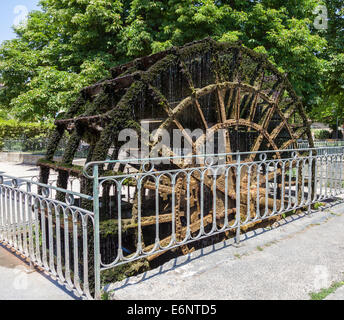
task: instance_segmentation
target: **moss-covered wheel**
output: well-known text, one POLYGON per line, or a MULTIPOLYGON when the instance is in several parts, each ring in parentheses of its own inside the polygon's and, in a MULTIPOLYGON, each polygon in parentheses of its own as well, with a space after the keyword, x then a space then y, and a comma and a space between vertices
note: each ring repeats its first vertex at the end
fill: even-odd
MULTIPOLYGON (((241 83, 237 79, 231 82, 226 82, 211 84, 203 88, 195 89, 192 95, 183 99, 175 108, 165 105, 167 117, 162 119, 156 135, 152 140, 157 142, 159 129, 171 130, 177 128, 182 132, 185 139, 189 142, 191 155, 200 154, 201 147, 206 143, 214 142, 215 152, 220 150, 219 142, 222 134, 222 151, 228 153, 235 151, 250 151, 242 161, 249 163, 257 158, 256 150, 276 150, 268 156, 272 158, 280 159, 281 155, 278 150, 296 146, 296 140, 307 132, 304 128, 295 132, 296 123, 291 118, 291 110, 297 112, 297 105, 293 105, 289 99, 293 92, 288 92, 288 88, 282 80, 270 96, 262 90, 264 77, 260 82, 254 86, 241 83), (186 129, 197 127, 202 124, 205 132, 195 140, 186 129), (213 101, 207 107, 207 115, 202 101, 213 101), (279 123, 274 126, 270 124, 278 119, 279 123), (287 111, 285 101, 289 101, 287 111)), ((187 177, 179 173, 175 188, 170 184, 163 188, 162 194, 171 194, 175 191, 175 220, 177 241, 182 241, 185 237, 188 230, 196 239, 202 225, 205 229, 213 224, 213 214, 216 209, 216 223, 218 228, 222 228, 226 214, 228 220, 234 224, 236 208, 236 171, 234 167, 226 174, 217 175, 214 189, 214 178, 212 174, 205 176, 200 184, 200 173, 196 170, 189 178, 188 184, 187 177), (189 183, 189 198, 186 190, 189 183), (217 203, 214 208, 214 197, 217 203), (225 187, 227 178, 227 189, 225 187), (201 200, 203 206, 201 211, 201 200)), ((248 211, 253 217, 256 213, 257 209, 269 212, 279 210, 281 206, 281 200, 277 199, 267 191, 269 182, 276 184, 282 180, 280 167, 266 177, 260 173, 257 166, 247 166, 242 169, 240 182, 241 186, 241 195, 240 204, 243 222, 247 219, 248 211), (260 193, 257 200, 257 192, 258 188, 260 193), (250 184, 248 189, 248 180, 250 184)), ((173 161, 168 167, 183 169, 197 165, 193 163, 184 164, 173 161)), ((171 147, 164 145, 164 153, 175 156, 171 147)), ((236 162, 230 154, 222 164, 229 164, 236 162)), ((166 247, 172 237, 168 236, 160 242, 166 247)), ((182 250, 184 254, 188 252, 190 247, 182 246, 182 250)), ((154 142, 151 145, 151 152, 159 144, 154 142)), ((147 247, 147 251, 153 248, 153 243, 147 247)), ((149 185, 154 189, 154 184, 152 180, 149 185)), ((171 223, 168 219, 163 223, 171 223)), ((259 169, 264 169, 264 163, 259 169)), ((149 258, 154 258, 159 255, 154 255, 149 258)), ((169 219, 173 218, 170 213, 169 219)))
MULTIPOLYGON (((180 130, 183 141, 191 146, 188 150, 190 154, 201 153, 204 142, 214 139, 214 153, 225 152, 253 152, 242 159, 248 163, 257 159, 256 150, 275 150, 269 155, 277 159, 282 156, 277 150, 295 147, 298 138, 306 138, 313 147, 309 123, 300 101, 286 77, 271 64, 266 57, 238 44, 220 43, 208 39, 141 58, 111 70, 112 76, 84 89, 79 98, 63 118, 56 121, 57 129, 51 140, 45 162, 41 162, 42 171, 41 182, 47 181, 49 174, 46 168, 56 169, 59 175, 58 186, 66 188, 71 166, 78 144, 84 140, 91 145, 86 161, 101 161, 107 159, 117 159, 122 144, 117 137, 122 129, 133 128, 140 136, 143 122, 149 123, 150 142, 149 151, 154 154, 162 155, 159 133, 164 129, 173 137, 173 130, 180 130), (52 158, 59 140, 65 131, 72 133, 61 164, 52 164, 52 158), (191 133, 199 128, 203 133, 195 138, 191 133)), ((141 206, 142 218, 141 225, 144 250, 149 252, 155 240, 154 230, 156 226, 155 195, 159 197, 159 239, 165 246, 171 239, 171 229, 175 227, 177 242, 185 237, 189 218, 190 230, 194 237, 198 234, 201 224, 210 229, 214 222, 213 200, 216 194, 216 223, 220 228, 226 219, 234 221, 236 205, 236 170, 231 169, 226 178, 217 175, 215 184, 212 175, 208 175, 201 181, 197 171, 190 176, 190 189, 187 190, 186 176, 181 173, 173 183, 168 175, 163 176, 157 189, 154 179, 147 178, 136 192, 133 203, 122 203, 128 215, 125 222, 127 233, 132 232, 132 236, 127 236, 127 247, 137 236, 137 198, 142 197, 141 206)), ((244 167, 241 176, 240 207, 245 221, 248 212, 254 214, 259 206, 268 203, 268 210, 272 209, 270 196, 266 192, 270 181, 278 181, 281 177, 281 171, 279 167, 268 176, 268 181, 259 180, 261 172, 255 167, 244 167), (259 189, 262 199, 255 200, 259 189), (245 191, 250 180, 250 192, 245 191)), ((154 167, 159 171, 191 167, 196 165, 172 162, 154 167)), ((115 215, 104 205, 101 220, 114 219, 115 215)), ((165 145, 165 155, 175 156, 177 151, 171 145, 165 145)), ((111 199, 111 186, 103 189, 102 200, 111 199)), ((81 192, 90 193, 93 185, 84 181, 81 192)), ((236 160, 233 156, 227 156, 223 162, 230 164, 236 160)), ((194 245, 181 247, 186 254, 194 245)), ((123 168, 102 168, 112 172, 123 168)), ((110 242, 116 242, 115 237, 110 242)))

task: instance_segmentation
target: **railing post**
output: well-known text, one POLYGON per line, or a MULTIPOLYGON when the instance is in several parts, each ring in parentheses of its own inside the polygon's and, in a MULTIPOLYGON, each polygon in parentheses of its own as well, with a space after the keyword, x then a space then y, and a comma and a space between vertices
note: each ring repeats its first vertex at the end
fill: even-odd
POLYGON ((237 165, 236 184, 236 217, 237 225, 235 243, 238 244, 240 243, 240 222, 241 224, 240 217, 240 191, 241 169, 240 165, 241 161, 241 157, 239 153, 239 151, 237 151, 237 165))
POLYGON ((99 223, 99 179, 98 164, 93 165, 93 202, 94 224, 94 267, 95 289, 95 299, 100 301, 101 297, 100 273, 100 246, 99 223))
POLYGON ((313 154, 311 150, 309 154, 308 171, 308 202, 309 200, 308 209, 308 213, 310 216, 311 212, 312 196, 313 172, 312 169, 313 160, 312 158, 313 154))
POLYGON ((31 200, 29 194, 30 192, 31 194, 31 184, 32 183, 28 182, 26 184, 26 193, 27 191, 26 198, 26 208, 28 223, 29 244, 28 253, 30 269, 30 273, 34 271, 34 266, 32 261, 34 258, 33 240, 32 227, 32 214, 31 209, 32 211, 31 204, 31 200))

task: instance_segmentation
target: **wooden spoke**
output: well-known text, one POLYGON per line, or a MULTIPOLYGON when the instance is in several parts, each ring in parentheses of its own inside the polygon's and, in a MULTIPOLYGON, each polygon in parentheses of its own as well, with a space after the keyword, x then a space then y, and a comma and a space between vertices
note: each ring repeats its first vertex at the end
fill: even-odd
MULTIPOLYGON (((228 154, 232 153, 231 146, 230 138, 228 130, 226 130, 224 134, 225 135, 224 139, 225 143, 226 153, 228 154)), ((228 163, 232 163, 233 161, 232 155, 228 155, 227 157, 227 161, 228 163)))
POLYGON ((199 103, 196 97, 193 101, 194 103, 197 108, 199 115, 204 126, 204 129, 208 130, 208 125, 203 113, 203 112, 199 103))
POLYGON ((158 103, 162 106, 165 111, 167 115, 171 115, 172 111, 172 109, 169 104, 167 100, 160 92, 157 88, 151 85, 149 85, 149 89, 152 93, 153 97, 159 98, 158 99, 158 103))
MULTIPOLYGON (((264 137, 268 136, 268 134, 266 131, 267 128, 271 119, 276 108, 276 107, 275 103, 274 105, 270 107, 269 111, 268 111, 266 116, 263 121, 260 132, 259 136, 257 137, 252 149, 250 150, 254 152, 255 152, 259 150, 264 137)), ((256 155, 257 154, 251 154, 249 157, 249 161, 253 161, 256 155)), ((270 143, 273 141, 269 141, 270 143)), ((276 145, 276 149, 277 151, 277 147, 276 145)))
POLYGON ((237 108, 236 107, 236 103, 238 100, 238 88, 232 88, 231 91, 231 96, 230 94, 231 99, 228 102, 230 106, 229 108, 230 112, 229 118, 232 119, 236 119, 236 112, 237 108), (233 99, 233 104, 232 102, 233 99))
MULTIPOLYGON (((155 225, 156 223, 156 216, 154 215, 150 215, 152 216, 147 216, 141 217, 141 227, 149 226, 151 225, 155 225)), ((122 225, 125 229, 133 229, 138 228, 138 224, 131 219, 121 219, 122 225)), ((172 213, 167 213, 169 214, 159 214, 158 219, 158 223, 168 223, 172 221, 172 213)), ((115 225, 119 224, 118 223, 118 220, 114 218, 115 225)))
POLYGON ((283 95, 285 91, 285 85, 284 80, 278 88, 277 91, 277 95, 275 96, 274 103, 277 105, 279 103, 280 99, 283 95))
POLYGON ((279 114, 282 119, 282 122, 272 131, 271 136, 272 139, 276 139, 276 138, 284 126, 285 126, 291 138, 293 134, 291 128, 291 127, 288 122, 291 113, 295 108, 294 106, 285 116, 279 108, 277 108, 278 115, 279 114))
MULTIPOLYGON (((171 186, 165 185, 160 183, 158 187, 159 194, 169 194, 169 195, 173 193, 173 188, 171 186)), ((148 181, 143 183, 143 188, 151 190, 156 190, 157 187, 156 186, 154 182, 148 181)))
POLYGON ((240 99, 241 97, 240 86, 237 90, 236 100, 235 109, 235 118, 238 122, 239 121, 240 115, 240 99))
POLYGON ((307 128, 304 128, 304 127, 300 129, 293 135, 293 138, 287 141, 282 145, 281 149, 287 149, 290 145, 294 143, 296 145, 298 139, 300 139, 303 135, 307 133, 307 128))
POLYGON ((248 120, 252 122, 254 118, 256 112, 257 104, 259 100, 259 93, 255 93, 253 101, 250 107, 249 117, 248 120))
POLYGON ((216 89, 218 100, 218 107, 219 121, 221 122, 225 122, 226 120, 226 114, 224 98, 226 90, 221 90, 218 86, 216 89))
POLYGON ((188 134, 184 128, 180 123, 178 120, 175 119, 173 120, 177 127, 181 132, 182 134, 188 142, 192 149, 194 154, 196 153, 195 145, 192 139, 189 134, 188 134))

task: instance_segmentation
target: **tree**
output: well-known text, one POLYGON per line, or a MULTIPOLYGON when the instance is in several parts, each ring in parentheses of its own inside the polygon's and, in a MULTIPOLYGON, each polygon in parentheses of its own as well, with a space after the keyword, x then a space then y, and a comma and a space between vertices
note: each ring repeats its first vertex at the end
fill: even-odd
POLYGON ((30 13, 27 23, 15 28, 18 38, 3 43, 0 49, 0 80, 6 87, 0 91, 0 106, 9 110, 18 118, 28 120, 41 120, 54 117, 56 113, 65 109, 76 97, 79 89, 108 75, 108 70, 115 62, 112 50, 116 42, 115 34, 121 24, 115 21, 120 18, 121 1, 54 0, 43 0, 39 2, 43 11, 34 11, 30 13))
POLYGON ((322 94, 319 99, 319 104, 313 108, 312 113, 312 118, 319 121, 325 122, 333 126, 335 130, 337 122, 342 123, 344 119, 344 53, 339 54, 331 54, 329 61, 326 62, 324 72, 325 77, 324 84, 324 89, 322 94))
POLYGON ((324 34, 329 44, 327 48, 323 53, 323 57, 326 61, 323 72, 323 88, 322 93, 319 97, 319 102, 313 110, 312 117, 316 120, 328 123, 337 131, 337 122, 343 123, 344 119, 344 3, 340 0, 328 0, 326 4, 328 11, 329 18, 328 27, 328 31, 324 34))
POLYGON ((81 88, 108 76, 108 68, 141 56, 210 36, 219 41, 241 41, 250 48, 267 54, 272 62, 283 72, 287 73, 295 88, 309 110, 321 100, 324 71, 326 66, 326 55, 327 41, 323 33, 316 32, 312 26, 314 19, 313 10, 320 2, 316 0, 253 0, 205 1, 183 0, 156 1, 140 0, 123 1, 111 0, 40 0, 42 11, 31 12, 27 24, 15 28, 18 38, 4 43, 0 48, 0 82, 5 84, 6 88, 0 91, 0 107, 9 110, 11 114, 23 119, 34 119, 53 118, 57 113, 66 109, 72 102, 81 88))

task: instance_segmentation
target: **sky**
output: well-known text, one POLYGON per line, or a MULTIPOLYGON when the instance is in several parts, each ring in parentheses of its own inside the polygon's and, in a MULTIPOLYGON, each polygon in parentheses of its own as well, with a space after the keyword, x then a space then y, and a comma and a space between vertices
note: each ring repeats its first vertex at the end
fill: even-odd
POLYGON ((5 40, 9 40, 15 38, 15 35, 11 27, 18 22, 24 18, 29 11, 39 9, 38 4, 39 0, 0 0, 0 44, 5 40))

